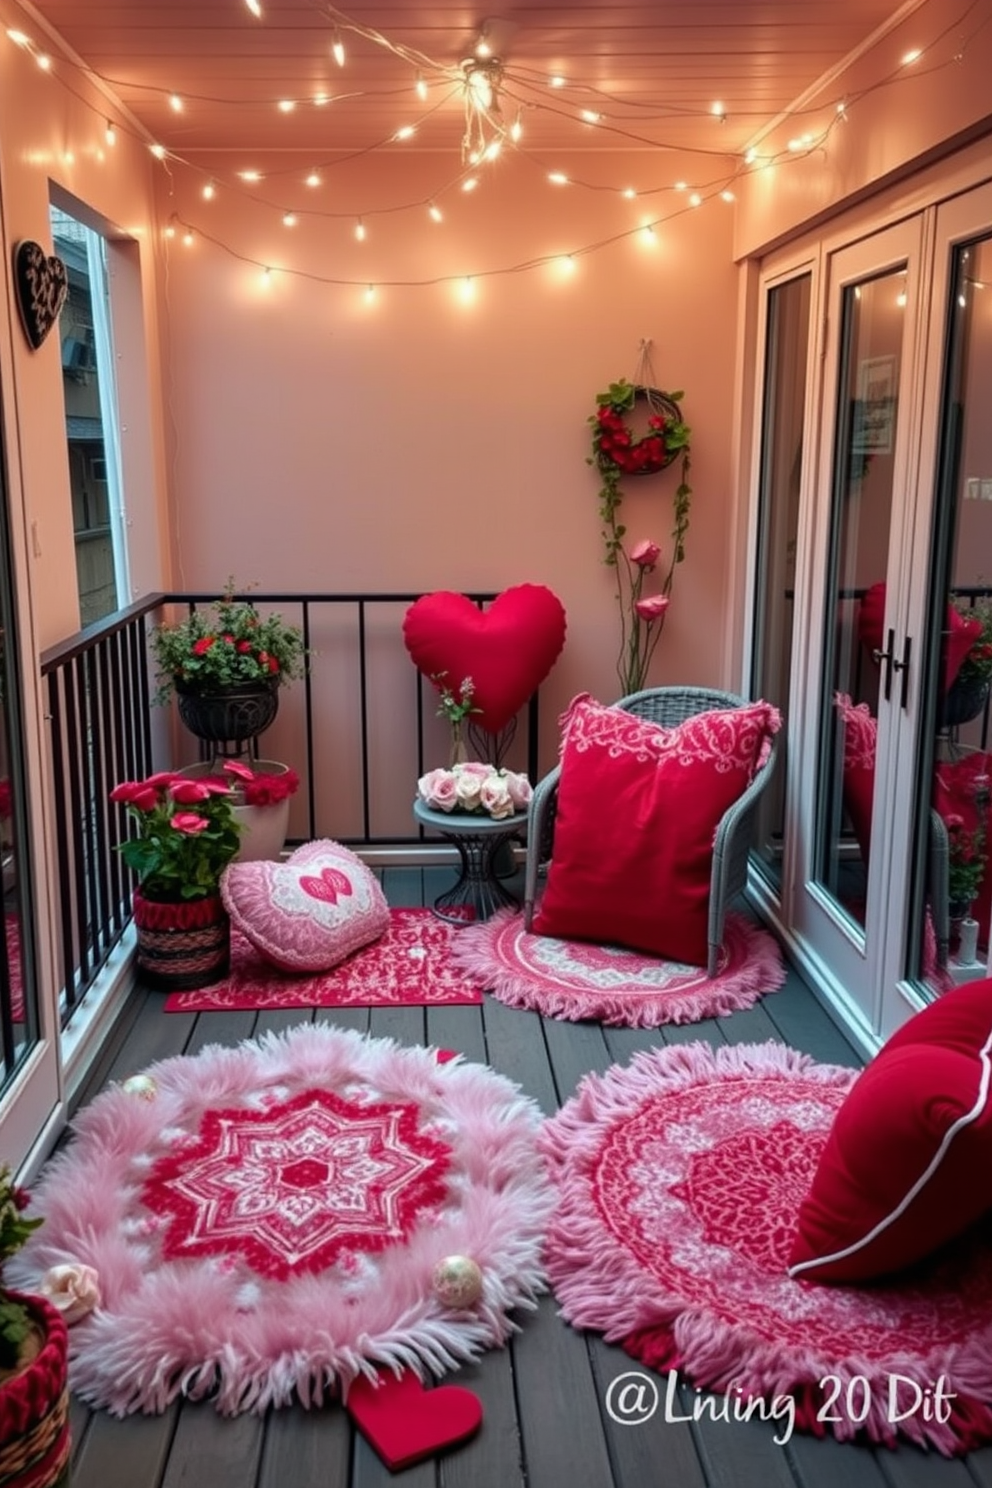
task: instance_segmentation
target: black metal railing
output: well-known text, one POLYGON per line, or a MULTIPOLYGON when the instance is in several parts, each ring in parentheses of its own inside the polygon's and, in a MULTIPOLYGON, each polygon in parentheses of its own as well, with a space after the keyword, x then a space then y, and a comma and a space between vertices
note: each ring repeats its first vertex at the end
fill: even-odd
MULTIPOLYGON (((286 610, 286 620, 299 624, 310 659, 304 679, 282 690, 279 717, 265 737, 298 769, 302 786, 292 805, 289 846, 325 835, 359 849, 412 849, 424 841, 410 814, 415 782, 428 766, 441 762, 446 740, 444 725, 434 715, 434 692, 412 667, 403 647, 401 619, 416 593, 309 594, 258 592, 233 597, 248 600, 263 612, 286 610)), ((54 836, 60 887, 59 929, 63 1028, 103 969, 130 922, 132 881, 116 849, 127 833, 126 811, 108 800, 114 783, 187 763, 197 749, 171 709, 155 710, 149 639, 151 628, 183 607, 188 612, 217 600, 216 593, 153 594, 46 651, 41 658, 49 727, 54 836)), ((538 696, 534 694, 522 715, 525 726, 515 740, 506 740, 508 764, 538 779, 538 696)), ((497 596, 474 592, 466 596, 482 609, 497 596)))

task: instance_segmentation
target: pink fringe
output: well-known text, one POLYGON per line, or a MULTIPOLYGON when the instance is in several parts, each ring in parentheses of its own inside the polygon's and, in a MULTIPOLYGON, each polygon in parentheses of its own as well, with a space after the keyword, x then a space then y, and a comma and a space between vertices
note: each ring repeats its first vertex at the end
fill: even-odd
MULTIPOLYGON (((452 938, 453 963, 508 1005, 571 1021, 594 1019, 608 1025, 647 1027, 686 1023, 730 1014, 750 1007, 763 995, 781 988, 786 975, 779 949, 771 935, 739 915, 729 914, 726 919, 724 953, 732 967, 707 980, 701 970, 695 970, 683 991, 674 987, 654 993, 632 985, 630 989, 579 987, 572 989, 548 978, 543 979, 527 964, 512 966, 496 951, 496 942, 515 919, 520 923, 519 939, 522 945, 540 938, 522 930, 523 919, 520 911, 502 909, 488 921, 467 927, 452 938)), ((646 964, 661 959, 644 956, 646 964)))
POLYGON ((457 1057, 439 1064, 434 1053, 319 1025, 305 1025, 232 1048, 209 1047, 196 1057, 167 1059, 149 1068, 158 1093, 149 1101, 112 1086, 77 1116, 74 1142, 47 1165, 31 1209, 47 1221, 9 1265, 10 1278, 35 1291, 46 1269, 59 1263, 84 1263, 98 1269, 103 1306, 70 1330, 70 1384, 83 1400, 116 1414, 163 1411, 176 1396, 214 1397, 217 1410, 226 1415, 284 1405, 294 1396, 308 1407, 346 1389, 359 1372, 374 1378, 378 1367, 440 1374, 504 1341, 517 1328, 510 1311, 532 1307, 544 1284, 540 1247, 554 1198, 534 1140, 541 1112, 510 1080, 457 1057), (449 1207, 415 1227, 406 1244, 366 1258, 370 1276, 348 1296, 332 1272, 306 1273, 282 1283, 203 1260, 164 1261, 142 1227, 134 1195, 152 1161, 212 1106, 227 1106, 270 1089, 285 1094, 312 1087, 336 1088, 371 1085, 380 1098, 421 1100, 443 1125, 443 1138, 453 1149, 449 1207), (449 1254, 470 1254, 485 1274, 483 1300, 470 1312, 451 1312, 434 1299, 430 1278, 438 1259, 449 1254))
POLYGON ((861 1430, 871 1441, 893 1447, 900 1437, 953 1457, 992 1440, 992 1326, 978 1324, 966 1347, 942 1347, 936 1342, 926 1358, 895 1354, 885 1367, 860 1356, 838 1359, 768 1341, 747 1328, 700 1311, 689 1311, 678 1296, 651 1295, 649 1282, 635 1258, 603 1229, 589 1198, 588 1177, 609 1125, 633 1112, 648 1098, 692 1086, 702 1079, 748 1072, 794 1074, 833 1087, 847 1088, 856 1076, 852 1070, 815 1063, 810 1057, 774 1043, 713 1048, 699 1042, 634 1054, 630 1065, 587 1076, 558 1115, 544 1123, 538 1139, 558 1188, 558 1207, 550 1225, 546 1252, 549 1278, 564 1316, 574 1327, 596 1329, 654 1370, 684 1370, 692 1385, 724 1392, 734 1386, 752 1397, 792 1394, 797 1402, 796 1425, 822 1436, 828 1428, 841 1440, 854 1439, 861 1430), (926 1421, 920 1411, 895 1424, 888 1419, 887 1394, 890 1373, 902 1374, 925 1389, 945 1374, 956 1397, 949 1422, 926 1421), (826 1426, 815 1418, 822 1402, 818 1382, 829 1374, 845 1383, 859 1374, 871 1382, 873 1406, 862 1426, 844 1419, 826 1426))

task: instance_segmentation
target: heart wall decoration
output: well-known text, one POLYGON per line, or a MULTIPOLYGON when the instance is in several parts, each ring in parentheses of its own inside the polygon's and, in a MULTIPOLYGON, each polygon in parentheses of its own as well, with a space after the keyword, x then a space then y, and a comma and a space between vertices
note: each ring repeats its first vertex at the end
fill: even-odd
POLYGON ((18 306, 25 333, 32 348, 38 350, 57 321, 68 292, 68 274, 64 262, 56 256, 47 256, 39 244, 30 240, 24 240, 14 247, 14 266, 18 306))
POLYGON ((566 613, 558 597, 544 585, 523 584, 505 590, 483 611, 463 595, 442 590, 419 598, 407 611, 403 623, 404 642, 416 667, 427 678, 443 676, 456 694, 463 679, 470 676, 474 685, 473 702, 479 712, 472 715, 472 722, 494 735, 504 728, 544 681, 565 644, 566 613))

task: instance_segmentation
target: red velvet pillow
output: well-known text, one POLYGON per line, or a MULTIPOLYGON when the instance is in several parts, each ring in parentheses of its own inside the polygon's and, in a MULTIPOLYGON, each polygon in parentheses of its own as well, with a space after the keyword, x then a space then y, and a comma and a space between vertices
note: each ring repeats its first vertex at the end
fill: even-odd
POLYGON ((838 692, 835 696, 835 705, 844 726, 843 798, 866 870, 869 862, 877 734, 877 723, 866 703, 854 705, 848 694, 838 692))
POLYGON ((798 1231, 790 1256, 790 1275, 816 1281, 858 1282, 887 1275, 912 1265, 963 1231, 992 1206, 992 1101, 990 1097, 990 1059, 992 1055, 992 979, 974 982, 944 994, 896 1032, 857 1079, 834 1122, 809 1191, 799 1210, 798 1231))
POLYGON ((743 792, 766 757, 781 720, 778 711, 766 702, 698 714, 675 728, 663 728, 583 696, 575 699, 563 721, 565 728, 553 853, 546 889, 532 926, 537 934, 618 944, 698 966, 707 962, 707 928, 713 840, 721 816, 743 792))

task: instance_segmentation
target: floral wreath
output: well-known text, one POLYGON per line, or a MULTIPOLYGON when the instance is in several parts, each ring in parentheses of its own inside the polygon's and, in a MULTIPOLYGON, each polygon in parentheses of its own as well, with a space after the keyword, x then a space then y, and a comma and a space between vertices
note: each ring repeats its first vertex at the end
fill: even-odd
POLYGON ((690 428, 682 420, 680 404, 683 392, 669 393, 622 379, 597 396, 597 411, 587 419, 592 429, 593 452, 587 462, 596 466, 601 475, 600 506, 606 546, 606 563, 614 565, 625 529, 617 523, 616 513, 621 500, 620 481, 623 475, 648 475, 660 472, 682 455, 681 479, 674 496, 673 566, 683 560, 691 493, 687 478, 690 468, 690 428), (626 421, 639 400, 644 399, 650 410, 645 434, 637 436, 626 421))
POLYGON ((683 421, 679 402, 683 393, 665 393, 653 386, 647 343, 642 343, 640 374, 635 384, 622 379, 597 396, 597 411, 587 419, 592 429, 592 453, 586 460, 599 470, 602 482, 599 495, 606 564, 614 569, 621 630, 617 672, 624 697, 642 688, 661 633, 670 599, 676 566, 684 560, 691 494, 688 478, 690 467, 690 429, 683 421), (623 541, 627 530, 618 519, 622 476, 657 474, 681 456, 681 478, 674 495, 674 523, 671 554, 661 577, 660 592, 644 596, 645 576, 653 572, 662 551, 654 541, 639 541, 628 554, 623 541), (646 433, 636 435, 627 420, 640 399, 647 403, 646 433))

